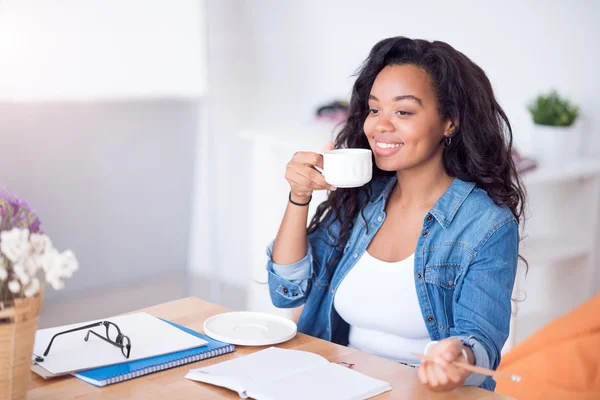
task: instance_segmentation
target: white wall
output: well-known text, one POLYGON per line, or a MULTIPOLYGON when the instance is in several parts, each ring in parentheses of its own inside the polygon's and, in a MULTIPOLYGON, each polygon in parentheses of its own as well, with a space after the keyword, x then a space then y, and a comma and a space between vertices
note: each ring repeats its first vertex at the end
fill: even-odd
POLYGON ((200 97, 206 91, 205 60, 205 37, 204 0, 199 0, 3 0, 0 5, 0 98, 10 101, 83 100, 110 100, 128 98, 200 97))
MULTIPOLYGON (((222 1, 207 1, 207 16, 208 42, 207 47, 209 90, 205 98, 205 122, 203 126, 205 137, 201 139, 207 152, 201 148, 197 149, 198 154, 204 154, 205 158, 198 160, 205 168, 198 163, 196 173, 196 191, 189 261, 189 269, 195 276, 216 278, 241 288, 246 284, 249 276, 246 245, 249 226, 249 191, 247 179, 244 174, 249 162, 243 146, 234 134, 249 124, 255 113, 254 95, 258 89, 256 50, 247 10, 250 6, 248 2, 230 0, 222 1)), ((212 300, 226 304, 228 299, 221 299, 214 290, 206 296, 212 300)))
POLYGON ((42 230, 47 233, 59 250, 72 249, 80 262, 80 270, 67 283, 63 292, 46 290, 46 298, 78 293, 85 297, 93 292, 109 292, 118 287, 136 284, 163 276, 184 275, 186 270, 191 209, 195 139, 198 122, 197 103, 189 101, 141 101, 86 104, 0 104, 0 186, 4 186, 30 204, 40 216, 42 230))
POLYGON ((600 1, 526 1, 482 2, 472 0, 415 2, 392 0, 367 1, 352 0, 306 1, 249 0, 245 1, 210 0, 209 5, 209 62, 212 109, 209 118, 213 121, 218 160, 215 191, 217 223, 215 261, 221 278, 242 285, 248 280, 248 249, 243 246, 250 233, 245 205, 247 152, 234 133, 242 127, 295 126, 309 120, 316 106, 325 101, 348 95, 353 81, 351 76, 378 40, 397 35, 445 41, 464 53, 484 69, 493 83, 498 98, 511 120, 517 144, 528 153, 534 149, 535 141, 530 134, 532 124, 525 105, 541 91, 556 88, 582 107, 582 121, 590 137, 585 152, 600 156, 600 80, 596 79, 600 56, 600 30, 596 21, 600 13, 600 1))
MULTIPOLYGON (((207 90, 205 0, 3 0, 0 5, 0 147, 4 151, 0 161, 0 183, 30 202, 39 212, 43 227, 60 249, 73 248, 82 268, 64 290, 89 294, 90 290, 105 291, 164 275, 185 275, 187 265, 195 171, 196 145, 202 137, 199 100, 207 90)), ((56 295, 48 290, 47 297, 56 295)))
MULTIPOLYGON (((353 80, 349 78, 378 40, 396 35, 445 41, 468 56, 485 70, 494 85, 498 98, 511 119, 517 139, 529 147, 528 133, 532 125, 525 105, 540 92, 555 87, 581 106, 588 129, 600 129, 600 118, 597 112, 600 108, 600 80, 595 79, 600 61, 600 31, 597 21, 600 11, 600 1, 503 1, 487 2, 459 0, 450 2, 442 1, 415 2, 392 0, 369 1, 345 0, 280 2, 268 1, 252 1, 253 7, 249 7, 256 42, 260 90, 256 94, 255 105, 269 110, 269 119, 282 117, 291 121, 301 119, 323 100, 348 94, 353 80)), ((594 153, 600 153, 600 139, 594 137, 594 153)))

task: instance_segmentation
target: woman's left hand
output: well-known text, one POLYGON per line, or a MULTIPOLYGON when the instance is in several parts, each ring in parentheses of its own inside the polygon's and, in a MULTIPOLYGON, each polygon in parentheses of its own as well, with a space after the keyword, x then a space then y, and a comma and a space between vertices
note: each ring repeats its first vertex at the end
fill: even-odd
MULTIPOLYGON (((431 390, 436 391, 447 391, 458 387, 462 387, 470 372, 451 363, 454 361, 459 361, 471 363, 464 355, 462 351, 465 347, 460 340, 453 338, 449 338, 440 341, 432 346, 429 350, 427 355, 434 358, 436 362, 426 361, 422 361, 418 368, 418 375, 421 383, 431 390)), ((470 349, 466 351, 470 352, 470 349)))

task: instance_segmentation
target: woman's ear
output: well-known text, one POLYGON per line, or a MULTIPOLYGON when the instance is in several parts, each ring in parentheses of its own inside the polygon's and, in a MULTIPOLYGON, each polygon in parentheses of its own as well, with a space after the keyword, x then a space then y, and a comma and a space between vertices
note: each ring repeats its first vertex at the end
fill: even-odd
POLYGON ((455 133, 457 126, 456 122, 451 118, 450 118, 446 120, 445 125, 444 133, 444 137, 450 137, 455 133))

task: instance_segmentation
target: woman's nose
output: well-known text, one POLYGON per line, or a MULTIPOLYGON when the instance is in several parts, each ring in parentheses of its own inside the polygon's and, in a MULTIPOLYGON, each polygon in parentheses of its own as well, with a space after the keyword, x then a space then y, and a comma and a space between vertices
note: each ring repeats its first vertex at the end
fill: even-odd
POLYGON ((378 118, 374 128, 376 132, 381 133, 394 131, 395 129, 394 125, 391 122, 389 117, 384 114, 382 114, 378 118))

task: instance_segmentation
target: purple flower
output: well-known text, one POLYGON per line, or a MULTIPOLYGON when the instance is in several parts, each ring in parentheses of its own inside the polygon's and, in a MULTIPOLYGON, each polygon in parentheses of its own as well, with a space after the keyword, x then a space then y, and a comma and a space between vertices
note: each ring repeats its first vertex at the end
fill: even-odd
POLYGON ((41 233, 40 226, 40 221, 34 210, 33 211, 27 202, 21 200, 5 188, 0 189, 0 231, 7 231, 13 228, 29 229, 30 233, 41 233))

